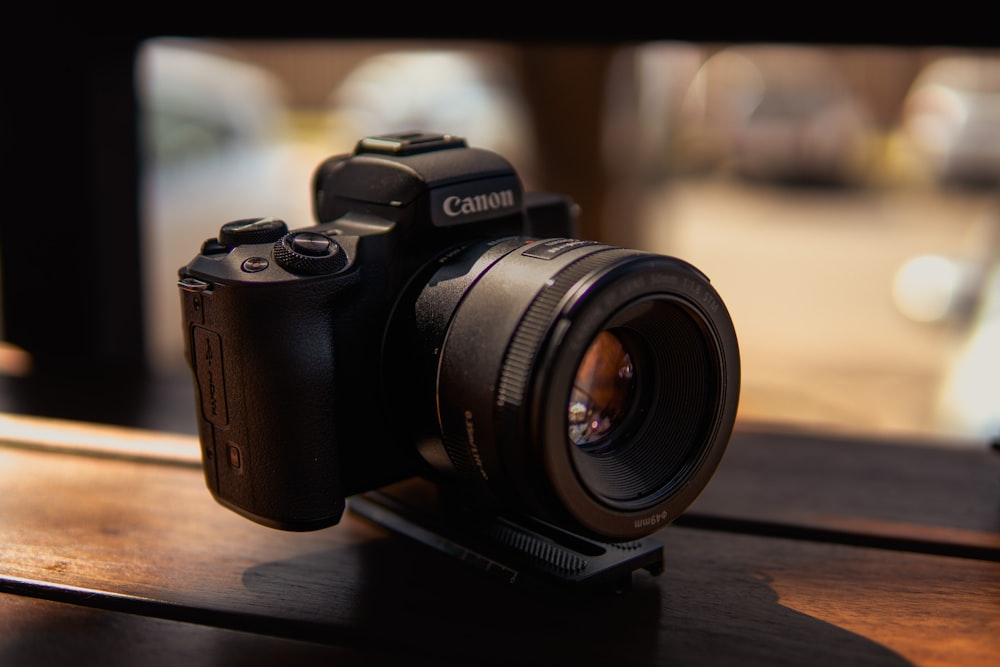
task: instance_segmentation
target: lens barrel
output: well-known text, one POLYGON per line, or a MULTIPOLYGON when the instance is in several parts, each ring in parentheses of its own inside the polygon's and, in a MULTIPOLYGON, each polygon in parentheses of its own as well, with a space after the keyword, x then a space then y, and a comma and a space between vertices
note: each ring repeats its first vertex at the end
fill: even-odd
POLYGON ((676 258, 569 239, 532 240, 519 237, 477 244, 442 261, 414 298, 412 324, 435 360, 432 391, 444 455, 424 455, 437 466, 482 488, 490 496, 563 527, 608 541, 635 540, 669 524, 699 495, 717 468, 731 435, 738 403, 740 368, 737 339, 729 313, 706 277, 691 265, 676 258))

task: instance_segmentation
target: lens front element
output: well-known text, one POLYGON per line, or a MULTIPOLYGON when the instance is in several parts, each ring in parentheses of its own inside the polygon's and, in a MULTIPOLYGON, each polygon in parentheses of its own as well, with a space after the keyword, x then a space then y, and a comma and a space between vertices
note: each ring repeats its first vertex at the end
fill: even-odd
POLYGON ((628 415, 635 391, 635 372, 632 359, 618 336, 607 330, 598 334, 585 353, 576 373, 568 409, 568 433, 570 441, 577 446, 596 453, 612 445, 612 435, 628 415))

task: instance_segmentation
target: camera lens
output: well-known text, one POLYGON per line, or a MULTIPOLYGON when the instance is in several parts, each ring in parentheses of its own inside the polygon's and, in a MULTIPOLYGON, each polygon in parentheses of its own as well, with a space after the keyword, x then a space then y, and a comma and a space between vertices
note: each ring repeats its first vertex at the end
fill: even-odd
POLYGON ((609 541, 631 540, 651 533, 673 520, 698 496, 717 468, 731 435, 738 400, 740 365, 735 331, 725 306, 707 278, 692 266, 676 258, 568 239, 534 240, 518 237, 482 242, 449 254, 422 275, 397 307, 395 333, 387 339, 398 360, 418 341, 409 363, 393 364, 397 379, 417 377, 424 383, 422 410, 435 415, 438 438, 428 438, 418 449, 436 469, 466 482, 490 498, 563 527, 609 541))

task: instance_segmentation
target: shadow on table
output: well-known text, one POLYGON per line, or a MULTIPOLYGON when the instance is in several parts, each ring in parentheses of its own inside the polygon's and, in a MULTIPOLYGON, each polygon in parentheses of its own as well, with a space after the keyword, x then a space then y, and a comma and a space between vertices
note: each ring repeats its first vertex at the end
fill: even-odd
POLYGON ((780 605, 767 579, 742 564, 739 552, 719 553, 715 544, 710 557, 693 552, 668 556, 667 570, 657 578, 641 571, 634 575, 632 589, 621 595, 582 595, 544 587, 507 584, 397 535, 342 549, 308 554, 293 559, 261 564, 244 571, 243 582, 250 593, 266 596, 283 582, 314 581, 315 587, 304 593, 302 606, 289 612, 299 622, 294 626, 302 638, 446 664, 532 664, 669 665, 673 664, 768 665, 910 665, 898 654, 866 638, 780 605), (345 589, 344 581, 353 581, 352 589, 345 589))

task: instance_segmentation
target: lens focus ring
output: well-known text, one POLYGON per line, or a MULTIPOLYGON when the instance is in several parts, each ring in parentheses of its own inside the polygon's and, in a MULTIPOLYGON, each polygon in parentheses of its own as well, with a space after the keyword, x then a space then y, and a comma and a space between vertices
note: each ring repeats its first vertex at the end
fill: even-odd
POLYGON ((531 374, 534 359, 544 338, 548 332, 554 313, 570 288, 589 273, 620 258, 635 255, 634 251, 608 248, 588 255, 565 268, 552 279, 552 284, 541 292, 525 314, 511 341, 508 352, 504 359, 497 391, 497 407, 502 410, 517 410, 522 404, 531 374))

